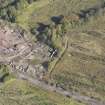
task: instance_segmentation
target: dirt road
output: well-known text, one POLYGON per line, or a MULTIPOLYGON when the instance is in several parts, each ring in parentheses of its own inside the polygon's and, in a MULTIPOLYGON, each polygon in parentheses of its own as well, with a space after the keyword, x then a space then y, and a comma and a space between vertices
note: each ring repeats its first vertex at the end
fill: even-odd
POLYGON ((69 98, 72 98, 80 102, 84 103, 88 105, 105 105, 105 102, 101 102, 97 100, 91 98, 87 96, 83 96, 78 93, 74 92, 66 91, 61 88, 59 88, 54 85, 52 86, 43 82, 36 79, 32 78, 29 76, 25 74, 21 73, 17 73, 18 77, 18 78, 27 80, 33 84, 43 89, 48 91, 52 91, 60 94, 65 96, 69 98))

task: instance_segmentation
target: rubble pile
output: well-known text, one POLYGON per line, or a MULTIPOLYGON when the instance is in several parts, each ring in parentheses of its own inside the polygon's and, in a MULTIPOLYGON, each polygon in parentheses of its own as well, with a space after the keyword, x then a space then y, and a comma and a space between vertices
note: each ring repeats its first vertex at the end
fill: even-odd
POLYGON ((18 31, 18 29, 14 30, 16 29, 11 29, 10 27, 6 26, 3 27, 0 27, 0 63, 6 64, 10 67, 12 72, 18 71, 19 72, 24 72, 29 74, 33 76, 42 77, 43 74, 46 70, 47 69, 43 67, 43 63, 49 61, 49 51, 48 53, 49 47, 39 42, 34 42, 26 37, 26 33, 18 31))

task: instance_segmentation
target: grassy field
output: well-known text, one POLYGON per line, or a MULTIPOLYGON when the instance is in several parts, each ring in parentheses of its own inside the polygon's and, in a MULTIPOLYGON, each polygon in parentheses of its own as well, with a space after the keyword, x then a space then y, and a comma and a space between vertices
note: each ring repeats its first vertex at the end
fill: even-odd
POLYGON ((26 29, 29 28, 29 24, 30 18, 32 14, 33 13, 37 11, 39 9, 44 7, 49 4, 49 0, 46 0, 42 1, 44 0, 40 0, 37 2, 33 3, 27 7, 22 10, 18 11, 17 12, 16 18, 16 22, 21 26, 26 29))
POLYGON ((31 84, 25 81, 21 80, 11 79, 1 86, 0 87, 0 105, 12 105, 10 104, 15 105, 84 105, 84 104, 77 102, 71 99, 69 99, 60 95, 55 93, 42 90, 37 87, 35 87, 31 84))
POLYGON ((100 3, 100 1, 98 0, 92 0, 86 1, 74 0, 76 1, 72 0, 61 0, 63 1, 57 0, 53 1, 47 0, 38 0, 40 1, 35 1, 37 2, 33 3, 25 8, 21 10, 17 11, 16 16, 16 22, 21 26, 25 28, 29 28, 37 24, 37 22, 45 22, 49 20, 52 16, 57 16, 63 14, 65 15, 72 14, 72 12, 78 13, 81 10, 83 10, 93 6, 94 5, 96 5, 100 3), (58 6, 59 5, 61 6, 58 6))

